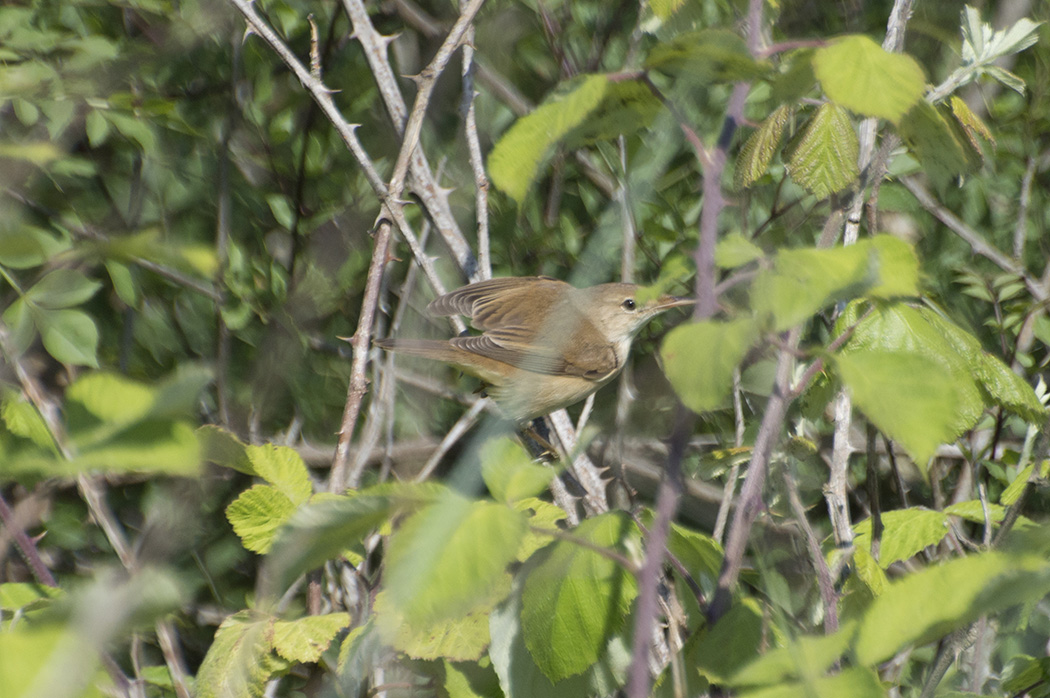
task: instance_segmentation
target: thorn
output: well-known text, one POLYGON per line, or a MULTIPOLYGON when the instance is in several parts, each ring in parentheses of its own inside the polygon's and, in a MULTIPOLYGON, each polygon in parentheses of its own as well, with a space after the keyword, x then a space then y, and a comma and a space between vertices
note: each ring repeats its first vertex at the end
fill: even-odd
POLYGON ((349 337, 340 336, 336 336, 336 338, 347 343, 352 345, 356 340, 356 333, 349 337))
POLYGON ((401 77, 409 80, 413 82, 417 87, 421 85, 424 79, 421 74, 402 74, 401 77))
POLYGON ((389 35, 378 34, 378 40, 382 47, 384 51, 388 50, 389 46, 401 36, 400 32, 389 35))

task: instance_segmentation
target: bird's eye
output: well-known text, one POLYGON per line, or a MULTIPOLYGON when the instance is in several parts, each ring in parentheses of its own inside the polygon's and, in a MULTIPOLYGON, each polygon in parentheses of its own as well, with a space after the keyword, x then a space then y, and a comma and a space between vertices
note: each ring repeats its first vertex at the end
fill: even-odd
POLYGON ((621 307, 629 311, 634 311, 636 308, 636 303, 634 299, 628 298, 622 302, 621 307))

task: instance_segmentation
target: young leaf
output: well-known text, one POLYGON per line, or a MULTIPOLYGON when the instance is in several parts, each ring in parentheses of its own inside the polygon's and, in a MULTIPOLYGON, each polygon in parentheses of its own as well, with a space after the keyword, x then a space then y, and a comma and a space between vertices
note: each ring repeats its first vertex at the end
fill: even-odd
POLYGON ((960 139, 955 130, 939 109, 927 102, 923 101, 918 104, 900 121, 899 133, 904 141, 929 172, 942 180, 950 179, 979 165, 974 155, 960 139))
POLYGON ((246 454, 256 474, 270 484, 274 485, 275 489, 288 499, 294 507, 304 502, 314 491, 305 465, 296 451, 289 447, 270 444, 263 444, 258 446, 250 445, 246 447, 246 454))
POLYGON ((787 679, 818 674, 828 670, 849 648, 857 629, 858 621, 852 620, 844 623, 837 632, 826 636, 803 636, 794 639, 786 646, 776 648, 766 652, 737 671, 728 673, 729 678, 726 683, 733 686, 756 686, 777 684, 787 679))
POLYGON ((867 36, 853 35, 842 38, 815 52, 813 59, 815 73, 829 99, 862 116, 884 118, 895 123, 921 99, 926 86, 924 73, 918 63, 910 56, 888 52, 867 36))
POLYGON ((200 698, 257 698, 262 695, 265 683, 272 677, 285 673, 291 666, 291 662, 273 655, 271 640, 274 622, 272 618, 255 618, 250 611, 242 611, 227 618, 219 627, 196 676, 196 695, 200 698))
POLYGON ((287 496, 274 487, 267 485, 256 485, 241 493, 226 509, 226 516, 245 548, 259 554, 266 554, 272 546, 278 529, 292 516, 296 508, 287 496))
POLYGON ((734 174, 734 188, 745 189, 765 174, 779 146, 784 128, 792 116, 793 108, 789 105, 782 105, 766 118, 745 143, 738 158, 734 174))
POLYGON ((700 673, 714 683, 727 683, 727 679, 755 658, 762 643, 764 628, 763 610, 759 604, 752 599, 746 599, 731 607, 727 614, 712 627, 707 629, 694 647, 692 656, 700 673))
POLYGON ((859 175, 857 164, 859 145, 856 133, 846 111, 834 103, 826 103, 817 110, 799 139, 787 162, 788 170, 792 178, 819 198, 824 198, 851 185, 859 175))
POLYGON ((884 698, 886 691, 875 671, 865 666, 847 668, 835 674, 817 677, 808 676, 803 680, 776 685, 742 693, 741 698, 794 698, 798 696, 817 696, 821 697, 846 696, 853 698, 884 698))
POLYGON ((349 613, 331 613, 323 615, 306 616, 293 621, 276 621, 273 626, 273 646, 278 655, 291 662, 308 663, 317 662, 339 632, 350 625, 351 619, 349 613))
POLYGON ((732 385, 732 373, 747 352, 757 335, 757 329, 750 317, 727 322, 707 321, 679 325, 669 333, 662 344, 660 353, 666 375, 676 393, 686 406, 698 413, 716 409, 728 398, 732 385))
POLYGON ((912 352, 892 352, 864 349, 835 357, 835 366, 844 384, 849 387, 854 403, 882 432, 902 445, 922 470, 940 444, 953 440, 957 434, 957 392, 950 373, 938 362, 924 355, 912 352))
MULTIPOLYGON (((611 636, 623 626, 636 591, 635 577, 611 560, 590 549, 568 541, 558 541, 548 548, 529 572, 523 588, 521 620, 525 643, 536 664, 549 679, 556 682, 584 671, 598 660, 611 636)), ((586 520, 572 532, 576 536, 603 547, 620 546, 627 536, 635 534, 635 525, 622 515, 610 513, 586 520)))
POLYGON ((919 262, 913 246, 891 235, 879 234, 867 241, 861 241, 859 245, 870 245, 877 258, 879 282, 864 295, 873 298, 889 299, 918 296, 920 292, 919 283, 919 262))
POLYGON ((519 119, 494 146, 488 161, 489 174, 493 183, 520 204, 537 176, 540 163, 548 149, 573 129, 583 123, 603 99, 609 81, 604 75, 588 75, 574 82, 569 90, 550 99, 529 114, 519 119))

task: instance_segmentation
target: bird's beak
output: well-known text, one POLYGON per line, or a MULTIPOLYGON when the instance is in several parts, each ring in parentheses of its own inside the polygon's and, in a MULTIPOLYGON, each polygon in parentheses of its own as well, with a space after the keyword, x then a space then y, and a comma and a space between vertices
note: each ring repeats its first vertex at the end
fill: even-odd
POLYGON ((695 298, 678 297, 667 295, 661 295, 657 301, 656 308, 660 310, 664 310, 677 307, 681 307, 695 304, 695 298))

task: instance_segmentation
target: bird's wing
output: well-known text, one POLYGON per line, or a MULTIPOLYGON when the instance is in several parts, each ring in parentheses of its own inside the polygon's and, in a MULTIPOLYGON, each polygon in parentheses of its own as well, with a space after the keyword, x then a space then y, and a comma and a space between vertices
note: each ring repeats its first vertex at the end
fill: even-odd
POLYGON ((528 310, 535 307, 548 308, 570 287, 564 282, 547 277, 506 277, 488 280, 466 286, 439 297, 428 306, 427 311, 433 315, 446 316, 459 314, 469 317, 473 326, 481 331, 516 325, 525 326, 529 321, 528 310))
POLYGON ((596 333, 567 333, 563 341, 538 341, 535 332, 511 326, 486 331, 483 335, 452 338, 449 342, 455 347, 509 364, 521 370, 552 375, 573 375, 597 381, 618 370, 619 364, 613 347, 606 342, 587 341, 587 337, 593 337, 596 333), (566 358, 565 344, 574 346, 573 357, 566 358))

